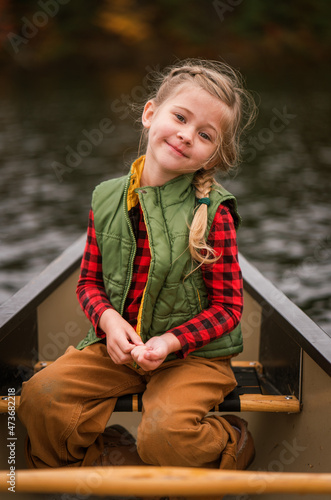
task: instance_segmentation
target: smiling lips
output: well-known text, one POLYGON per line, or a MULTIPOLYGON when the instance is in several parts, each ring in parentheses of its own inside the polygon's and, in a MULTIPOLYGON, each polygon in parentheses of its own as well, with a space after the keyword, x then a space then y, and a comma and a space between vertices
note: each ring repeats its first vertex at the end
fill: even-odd
POLYGON ((188 157, 181 149, 167 142, 166 142, 169 147, 176 153, 180 156, 184 157, 188 157))

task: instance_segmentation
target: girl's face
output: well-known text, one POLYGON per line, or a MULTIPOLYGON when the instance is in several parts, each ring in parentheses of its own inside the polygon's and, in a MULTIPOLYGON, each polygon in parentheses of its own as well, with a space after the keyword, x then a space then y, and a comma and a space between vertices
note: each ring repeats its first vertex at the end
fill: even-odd
POLYGON ((147 102, 144 109, 142 120, 144 127, 149 130, 145 164, 140 185, 159 186, 180 175, 187 173, 193 173, 205 165, 216 150, 221 130, 221 124, 222 118, 227 111, 227 106, 218 99, 206 91, 191 84, 187 84, 182 87, 157 108, 153 100, 147 102))

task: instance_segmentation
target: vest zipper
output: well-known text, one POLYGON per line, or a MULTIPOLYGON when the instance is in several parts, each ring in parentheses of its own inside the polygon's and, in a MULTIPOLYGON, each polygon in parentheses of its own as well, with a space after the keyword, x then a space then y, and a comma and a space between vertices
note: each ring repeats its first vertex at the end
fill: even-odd
POLYGON ((134 245, 134 252, 131 252, 130 260, 129 265, 129 275, 128 273, 129 278, 126 282, 122 301, 120 314, 123 315, 125 302, 129 291, 132 279, 133 271, 133 265, 136 252, 137 248, 135 237, 132 227, 131 222, 128 215, 127 203, 128 183, 127 183, 125 187, 124 196, 124 213, 132 238, 134 245))
POLYGON ((139 335, 141 338, 141 327, 143 315, 145 294, 149 280, 151 269, 151 265, 153 258, 152 247, 151 249, 150 241, 151 241, 149 233, 149 229, 145 215, 144 208, 141 197, 140 194, 144 193, 143 189, 142 191, 138 191, 139 202, 141 206, 142 211, 145 223, 147 234, 149 245, 150 252, 151 256, 151 260, 149 268, 146 282, 139 311, 138 312, 138 317, 137 330, 139 326, 139 335))
MULTIPOLYGON (((134 252, 131 253, 129 265, 129 279, 127 280, 126 287, 124 292, 122 304, 121 309, 121 316, 123 316, 124 307, 125 303, 130 287, 132 280, 133 268, 134 260, 137 249, 136 239, 133 231, 132 226, 130 219, 128 215, 127 200, 128 189, 129 183, 127 183, 125 188, 124 195, 124 210, 125 218, 129 227, 132 238, 134 245, 134 252)), ((133 368, 138 369, 139 365, 133 360, 133 368)), ((142 336, 139 334, 140 338, 142 336)))

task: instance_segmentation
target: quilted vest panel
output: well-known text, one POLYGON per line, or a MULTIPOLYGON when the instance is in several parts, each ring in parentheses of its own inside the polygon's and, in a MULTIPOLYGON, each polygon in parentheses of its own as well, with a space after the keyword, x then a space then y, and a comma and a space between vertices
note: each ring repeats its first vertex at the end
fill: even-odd
MULTIPOLYGON (((160 335, 190 319, 208 306, 207 293, 200 268, 190 273, 196 265, 192 260, 188 247, 188 228, 193 216, 193 210, 196 205, 195 191, 192 185, 193 174, 178 177, 160 187, 143 187, 136 189, 144 215, 151 253, 151 262, 140 314, 138 320, 137 330, 144 342, 153 336, 160 335)), ((97 241, 103 260, 103 276, 105 289, 114 308, 122 315, 132 276, 132 268, 136 250, 136 244, 127 209, 127 194, 131 179, 130 175, 101 183, 94 191, 92 204, 97 241)), ((240 324, 233 331, 210 343, 194 351, 194 355, 207 357, 228 356, 242 351, 242 338, 240 324)), ((216 186, 209 195, 211 203, 208 209, 208 234, 219 204, 225 201, 232 206, 235 224, 239 224, 235 198, 223 188, 216 186)), ((100 340, 91 328, 87 338, 78 345, 78 349, 100 340)), ((166 359, 173 359, 176 355, 171 355, 166 359)))

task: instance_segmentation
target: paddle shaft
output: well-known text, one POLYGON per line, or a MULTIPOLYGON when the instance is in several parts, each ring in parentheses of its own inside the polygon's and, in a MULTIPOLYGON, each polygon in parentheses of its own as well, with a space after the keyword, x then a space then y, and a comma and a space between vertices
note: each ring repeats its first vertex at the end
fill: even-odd
MULTIPOLYGON (((331 494, 331 474, 307 473, 284 473, 245 471, 225 471, 194 468, 160 467, 97 467, 21 470, 15 471, 15 492, 54 493, 72 493, 82 495, 178 495, 202 495, 206 497, 215 495, 226 494, 296 493, 331 494)), ((6 491, 10 485, 8 471, 0 471, 0 491, 6 491)))

